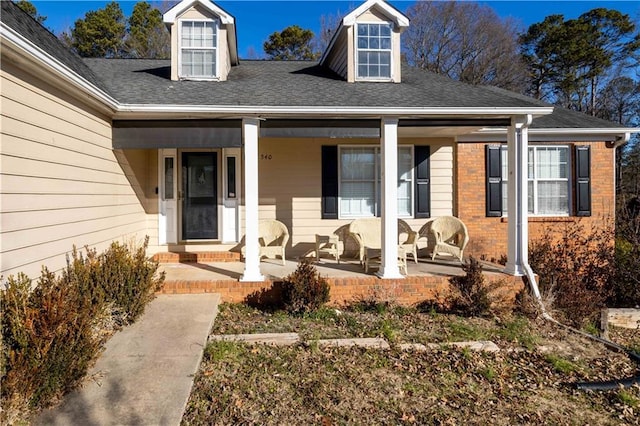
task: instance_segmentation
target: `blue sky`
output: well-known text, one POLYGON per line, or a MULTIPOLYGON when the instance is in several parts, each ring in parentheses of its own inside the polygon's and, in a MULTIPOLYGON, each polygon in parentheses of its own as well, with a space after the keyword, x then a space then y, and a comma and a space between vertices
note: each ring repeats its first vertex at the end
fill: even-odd
MULTIPOLYGON (((251 46, 258 54, 262 54, 262 44, 272 32, 281 30, 290 25, 296 24, 312 30, 317 33, 320 28, 320 16, 348 12, 359 5, 362 1, 302 1, 298 0, 280 1, 235 0, 215 2, 236 17, 240 57, 244 57, 251 46)), ((481 2, 490 5, 500 17, 511 17, 519 20, 524 28, 531 24, 541 21, 549 14, 562 14, 568 19, 574 18, 587 11, 597 7, 604 7, 618 10, 631 16, 636 22, 640 22, 640 2, 636 0, 600 1, 565 0, 541 1, 522 1, 506 0, 504 1, 487 1, 481 2)), ((109 1, 97 0, 93 1, 79 0, 31 0, 41 15, 48 16, 44 24, 56 34, 73 26, 75 20, 82 18, 87 11, 103 8, 109 1)), ((403 12, 415 1, 393 1, 389 2, 403 12)), ((125 15, 129 15, 136 1, 119 1, 125 15)), ((147 0, 150 4, 161 4, 161 1, 147 0)))

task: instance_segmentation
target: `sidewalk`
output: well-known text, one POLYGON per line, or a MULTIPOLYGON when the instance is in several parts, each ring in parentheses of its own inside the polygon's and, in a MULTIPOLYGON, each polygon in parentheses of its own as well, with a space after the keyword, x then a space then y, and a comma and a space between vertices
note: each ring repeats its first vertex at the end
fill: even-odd
POLYGON ((66 396, 62 404, 54 409, 43 412, 34 424, 39 425, 179 425, 191 390, 194 375, 202 358, 203 348, 217 312, 220 298, 218 294, 160 295, 148 305, 142 317, 134 324, 117 333, 107 342, 105 352, 101 355, 82 388, 66 396))

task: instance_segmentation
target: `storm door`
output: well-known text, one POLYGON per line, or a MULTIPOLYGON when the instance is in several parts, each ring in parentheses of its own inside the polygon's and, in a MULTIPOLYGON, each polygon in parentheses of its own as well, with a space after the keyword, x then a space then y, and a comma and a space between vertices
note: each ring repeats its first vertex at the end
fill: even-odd
POLYGON ((182 182, 183 186, 182 209, 182 240, 196 240, 201 239, 212 240, 218 238, 217 195, 217 154, 213 152, 182 152, 182 182))

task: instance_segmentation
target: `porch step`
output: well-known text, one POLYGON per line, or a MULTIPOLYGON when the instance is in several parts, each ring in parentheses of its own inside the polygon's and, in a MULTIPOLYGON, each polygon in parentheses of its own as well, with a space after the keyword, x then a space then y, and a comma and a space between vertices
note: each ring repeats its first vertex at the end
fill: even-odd
POLYGON ((153 257, 154 260, 160 263, 202 263, 225 262, 236 262, 240 261, 240 253, 236 252, 222 251, 209 251, 207 252, 170 252, 156 253, 153 257))

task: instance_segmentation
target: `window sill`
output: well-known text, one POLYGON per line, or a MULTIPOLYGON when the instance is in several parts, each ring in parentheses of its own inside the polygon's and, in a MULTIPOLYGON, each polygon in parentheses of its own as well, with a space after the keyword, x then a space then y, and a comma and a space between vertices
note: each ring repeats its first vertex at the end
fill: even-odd
MULTIPOLYGON (((571 216, 537 216, 531 217, 528 218, 528 222, 535 223, 547 222, 558 223, 567 223, 576 221, 577 217, 571 216)), ((508 217, 502 217, 501 220, 502 223, 508 223, 508 217)))

